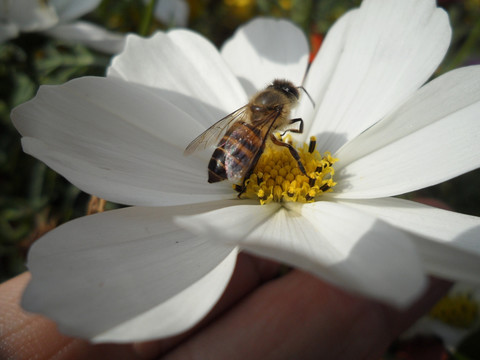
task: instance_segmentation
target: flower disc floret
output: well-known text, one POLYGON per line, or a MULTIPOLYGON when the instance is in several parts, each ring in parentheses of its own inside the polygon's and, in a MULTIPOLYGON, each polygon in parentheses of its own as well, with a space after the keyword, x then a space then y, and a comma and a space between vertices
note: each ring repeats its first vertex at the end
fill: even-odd
POLYGON ((286 141, 296 148, 307 175, 302 173, 297 162, 287 147, 278 146, 270 142, 267 143, 264 152, 260 158, 252 174, 245 182, 245 190, 241 197, 258 199, 262 205, 267 204, 273 201, 278 202, 288 201, 305 203, 314 201, 325 192, 330 192, 336 184, 333 179, 334 171, 333 165, 337 160, 328 152, 322 155, 315 149, 316 139, 312 137, 309 144, 304 143, 301 147, 296 147, 291 138, 286 141))

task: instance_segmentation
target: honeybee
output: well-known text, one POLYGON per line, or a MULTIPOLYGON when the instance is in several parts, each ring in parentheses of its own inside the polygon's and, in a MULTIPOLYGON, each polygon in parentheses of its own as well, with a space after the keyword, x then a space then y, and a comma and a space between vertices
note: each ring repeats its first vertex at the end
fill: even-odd
POLYGON ((208 182, 213 183, 225 180, 229 180, 236 183, 242 181, 242 185, 237 185, 236 189, 239 193, 239 197, 245 190, 245 182, 250 176, 264 150, 266 142, 270 139, 275 145, 286 147, 297 162, 299 168, 302 173, 308 176, 297 152, 293 146, 280 140, 274 135, 274 131, 279 130, 289 131, 295 133, 302 133, 304 124, 301 118, 289 119, 291 109, 297 105, 300 95, 298 90, 304 87, 297 87, 288 80, 277 80, 254 95, 247 104, 218 121, 192 141, 185 150, 183 154, 188 155, 198 150, 217 144, 208 165, 208 182), (289 125, 299 123, 298 128, 286 129, 289 125))

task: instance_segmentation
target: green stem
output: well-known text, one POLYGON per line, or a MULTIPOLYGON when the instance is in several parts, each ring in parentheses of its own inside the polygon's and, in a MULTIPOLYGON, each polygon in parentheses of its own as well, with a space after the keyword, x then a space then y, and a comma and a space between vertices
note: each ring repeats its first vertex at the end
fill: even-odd
POLYGON ((148 34, 149 29, 151 25, 153 17, 153 12, 155 8, 156 2, 156 0, 150 0, 144 10, 138 32, 140 36, 147 36, 148 34))

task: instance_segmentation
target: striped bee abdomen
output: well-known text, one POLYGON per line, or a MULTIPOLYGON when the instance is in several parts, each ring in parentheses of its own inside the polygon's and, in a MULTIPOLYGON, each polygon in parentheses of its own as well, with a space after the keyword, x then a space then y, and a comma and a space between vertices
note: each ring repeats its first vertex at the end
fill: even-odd
POLYGON ((245 175, 249 171, 254 167, 264 147, 264 131, 248 123, 239 122, 232 125, 231 127, 223 137, 213 154, 208 165, 208 182, 211 183, 222 181, 227 179, 234 182, 240 181, 245 175))

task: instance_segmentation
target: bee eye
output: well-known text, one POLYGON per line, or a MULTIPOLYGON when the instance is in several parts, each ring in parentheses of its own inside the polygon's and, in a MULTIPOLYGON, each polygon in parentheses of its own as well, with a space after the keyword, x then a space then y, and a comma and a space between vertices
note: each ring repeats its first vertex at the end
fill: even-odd
POLYGON ((295 87, 293 88, 288 86, 284 86, 283 88, 282 86, 282 91, 286 93, 288 96, 292 96, 296 98, 297 99, 299 98, 299 94, 295 87))
POLYGON ((299 93, 297 89, 293 84, 286 80, 274 80, 272 84, 266 88, 272 88, 285 94, 288 98, 292 99, 294 98, 298 100, 299 96, 299 93))

